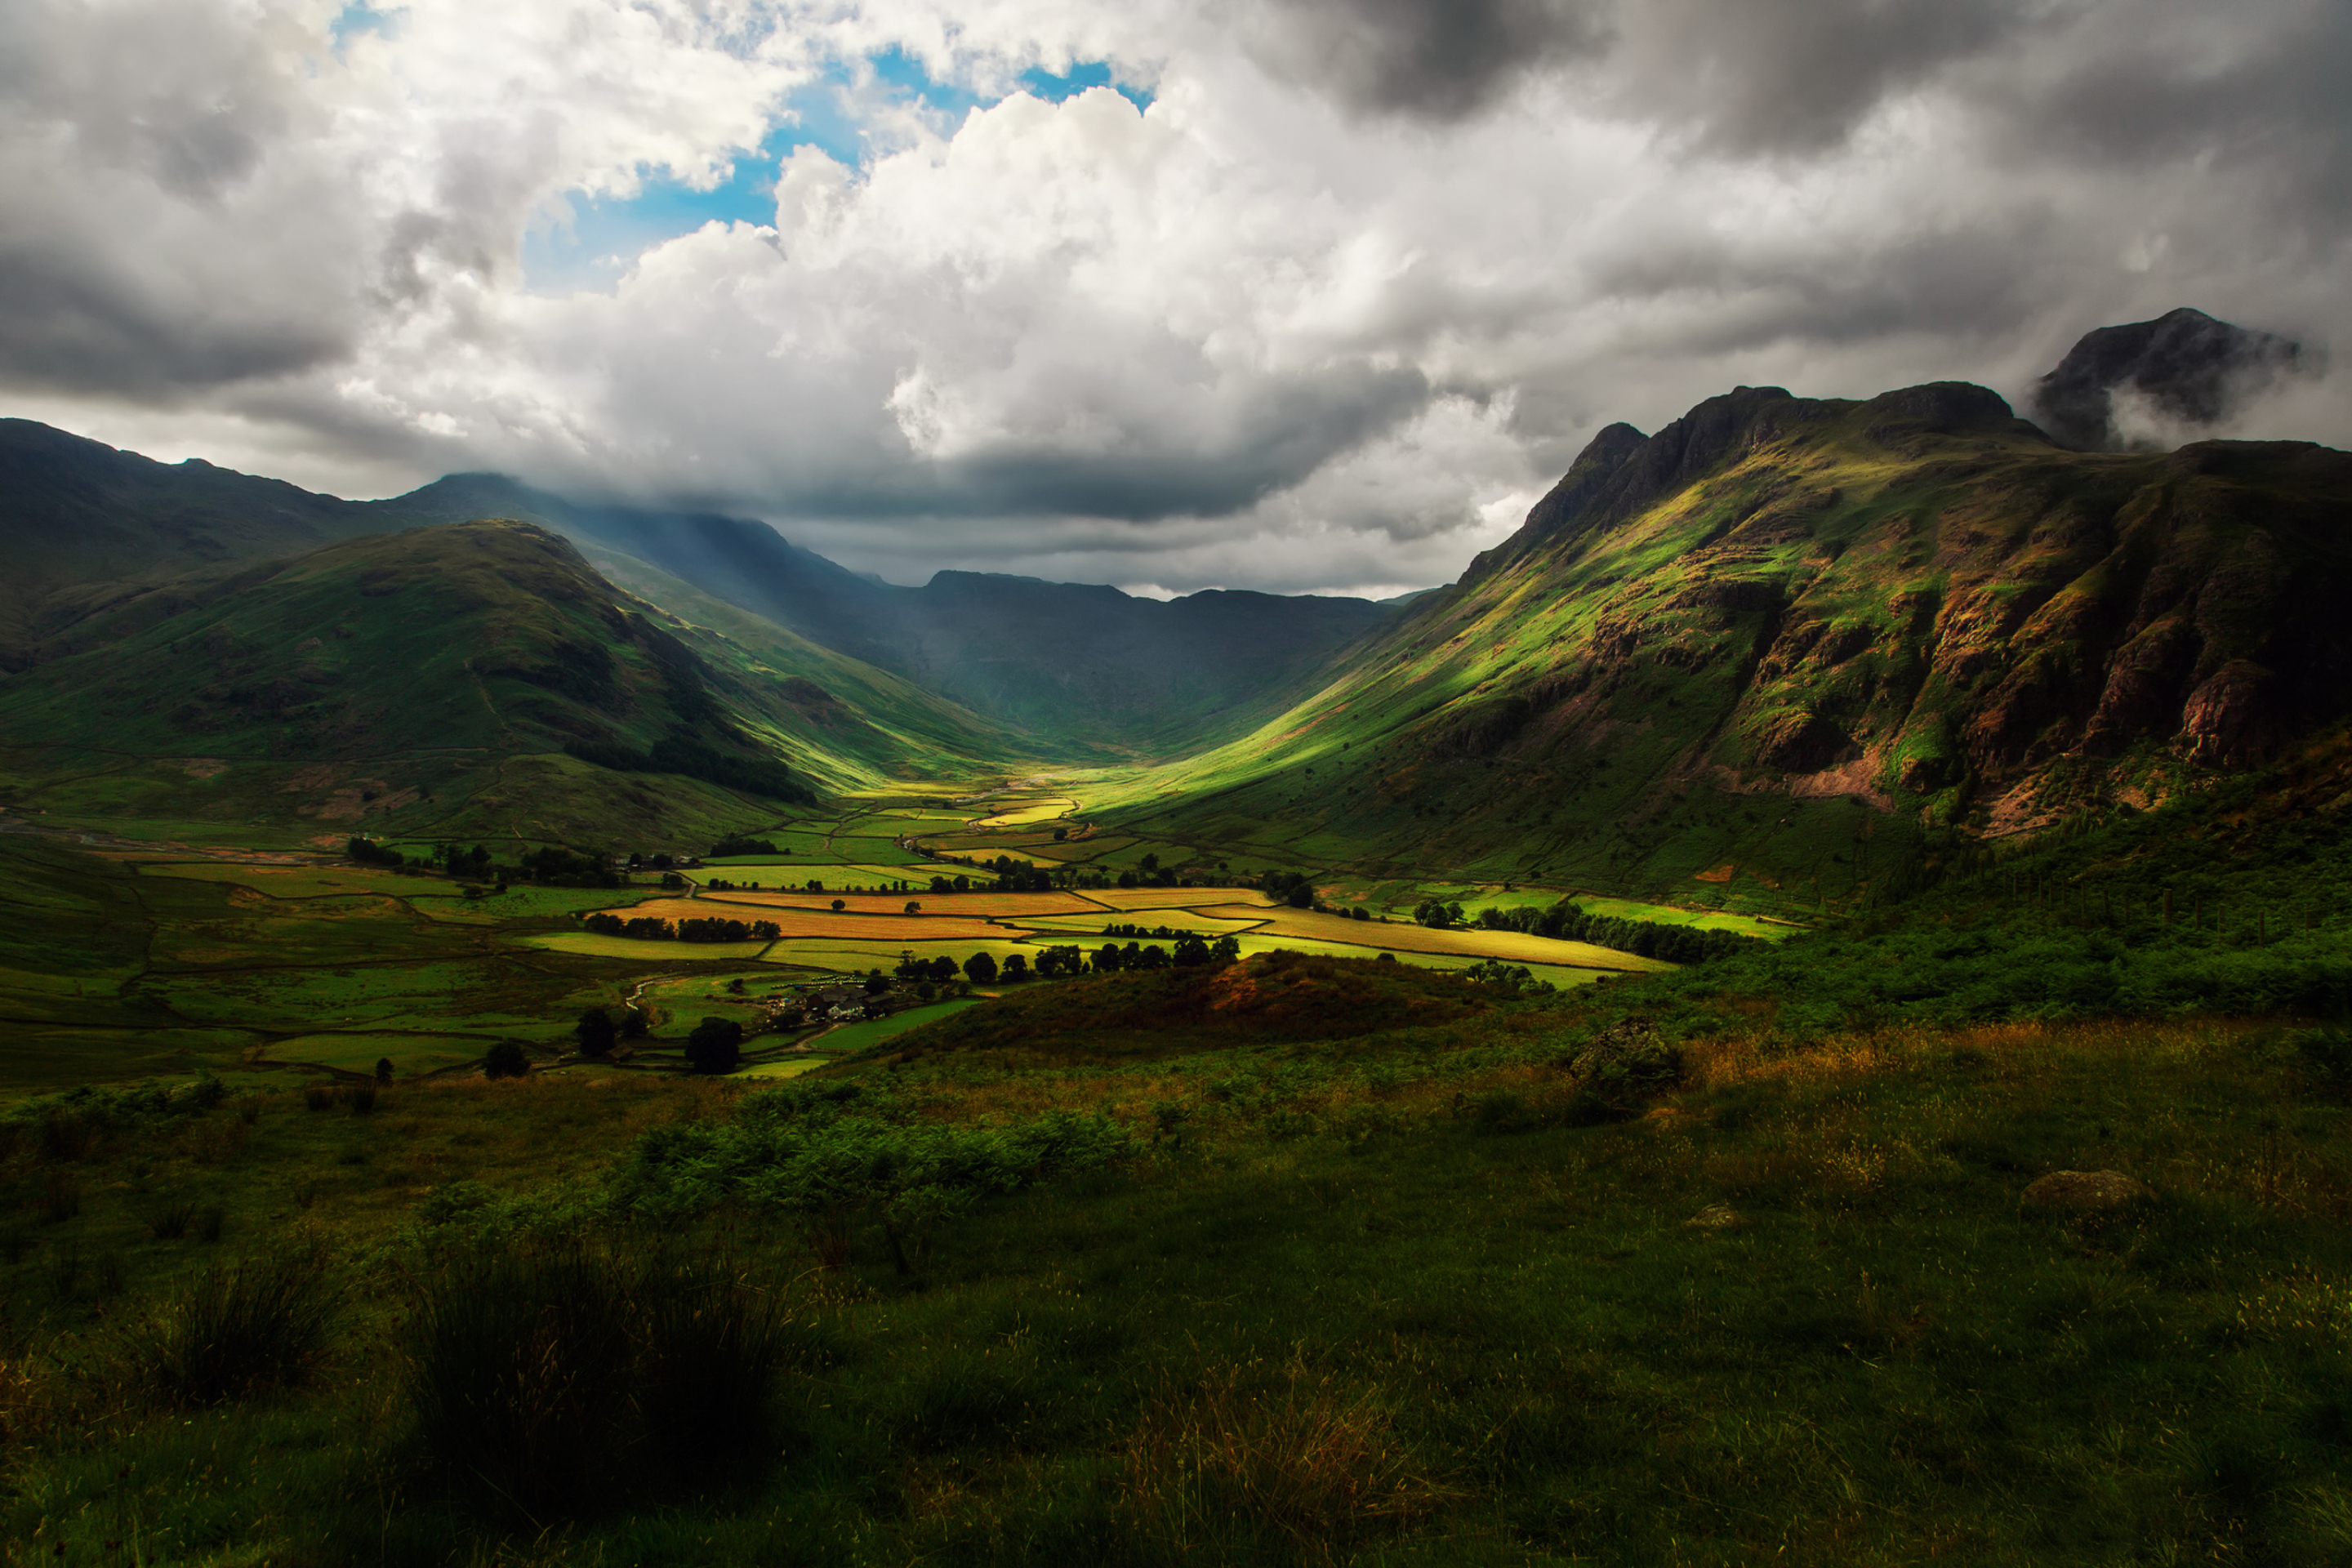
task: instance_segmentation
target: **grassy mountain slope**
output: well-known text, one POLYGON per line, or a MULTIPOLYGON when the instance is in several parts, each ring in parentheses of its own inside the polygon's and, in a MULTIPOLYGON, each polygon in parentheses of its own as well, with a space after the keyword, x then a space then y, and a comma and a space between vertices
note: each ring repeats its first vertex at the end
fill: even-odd
POLYGON ((1006 574, 941 572, 921 587, 900 587, 856 574, 784 540, 764 523, 706 513, 670 513, 579 505, 493 475, 457 475, 390 502, 415 513, 456 519, 491 514, 534 518, 576 539, 635 556, 715 597, 782 625, 819 645, 881 668, 998 721, 1017 726, 1069 757, 1106 761, 1137 752, 1165 755, 1228 731, 1248 705, 1291 683, 1392 613, 1361 599, 1207 591, 1164 603, 1131 596, 1113 587, 1055 583, 1006 574))
POLYGON ((1164 837, 1295 845, 1301 853, 1641 890, 1718 889, 1725 896, 1833 902, 1860 898, 1947 824, 1995 834, 2052 823, 2088 805, 2160 798, 2205 769, 2242 769, 2324 728, 2344 713, 2352 647, 2333 607, 2352 583, 2352 456, 2301 443, 2201 443, 2166 456, 2063 452, 1982 388, 1939 384, 1853 404, 1749 388, 1709 401, 1652 437, 1618 425, 1602 433, 1513 538, 1358 651, 1323 689, 1243 739, 1160 772, 1114 783, 1108 814, 1164 837))
POLYGON ((224 563, 297 553, 331 542, 427 521, 392 504, 348 501, 215 467, 197 459, 168 466, 31 421, 0 418, 0 671, 20 668, 30 647, 99 606, 155 582, 224 563))
POLYGON ((308 819, 334 833, 352 830, 667 844, 747 819, 770 819, 802 784, 779 776, 777 753, 795 755, 821 779, 856 779, 881 768, 937 766, 958 729, 952 712, 900 691, 896 707, 930 724, 920 746, 867 722, 827 690, 704 631, 698 653, 652 607, 613 588, 562 538, 528 523, 487 521, 367 538, 160 592, 170 603, 160 616, 132 600, 80 629, 90 644, 0 683, 0 714, 15 804, 28 810, 253 825, 308 819), (580 757, 641 760, 617 775, 580 757))

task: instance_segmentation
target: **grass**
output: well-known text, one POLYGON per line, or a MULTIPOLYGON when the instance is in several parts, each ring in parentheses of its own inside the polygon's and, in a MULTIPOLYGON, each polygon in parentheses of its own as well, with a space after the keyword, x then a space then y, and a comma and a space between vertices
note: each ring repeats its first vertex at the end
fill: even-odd
MULTIPOLYGON (((1587 1016, 1402 966, 1301 960, 1223 1011, 1186 1012, 1152 975, 1028 989, 890 1039, 888 1049, 779 1087, 814 1108, 853 1089, 880 1125, 988 1128, 1063 1110, 1108 1110, 1136 1140, 1120 1164, 969 1207, 934 1226, 918 1288, 898 1274, 880 1213, 854 1215, 838 1268, 822 1268, 787 1225, 733 1226, 721 1209, 667 1222, 693 1257, 718 1247, 776 1316, 772 1440, 728 1448, 784 1455, 723 1479, 607 1469, 651 1441, 632 1408, 645 1344, 612 1219, 565 1220, 635 1139, 744 1116, 753 1102, 706 1084, 633 1079, 396 1088, 371 1118, 309 1117, 267 1095, 251 1141, 205 1173, 229 1205, 231 1235, 302 1211, 351 1277, 329 1342, 397 1338, 403 1359, 328 1354, 297 1392, 227 1405, 193 1427, 132 1409, 85 1439, 20 1448, 0 1523, 40 1552, 136 1521, 254 1554, 419 1563, 534 1539, 543 1562, 761 1560, 1026 1562, 1086 1551, 1112 1562, 1531 1561, 2110 1562, 2260 1552, 2281 1563, 2333 1562, 2345 1543, 2336 1419, 2351 1380, 2336 1308, 2352 1284, 2352 1121, 2277 1028, 2223 1021, 1916 1026, 1793 1039, 1758 1030, 1685 1041, 1684 1078, 1633 1119, 1579 1125, 1567 1058, 1587 1016), (2021 1214, 2017 1195, 2035 1173, 2059 1168, 2126 1170, 2158 1193, 2144 1210, 2078 1224, 2021 1214), (325 1447, 361 1468, 187 1464, 190 1432, 221 1456, 325 1447), (374 1180, 364 1202, 346 1175, 308 1212, 287 1197, 322 1163, 374 1180), (494 1244, 549 1225, 578 1244, 494 1244), (433 1154, 428 1181, 373 1178, 433 1154), (488 1206, 434 1208, 471 1181, 488 1206)), ((25 1369, 46 1400, 69 1397, 38 1345, 104 1309, 87 1260, 119 1249, 130 1303, 176 1300, 208 1266, 146 1232, 114 1184, 135 1163, 185 1159, 188 1131, 234 1115, 232 1100, 170 1142, 111 1133, 67 1165, 94 1196, 10 1266, 14 1299, 45 1302, 25 1369), (85 1264, 64 1299, 50 1262, 74 1248, 85 1264)))

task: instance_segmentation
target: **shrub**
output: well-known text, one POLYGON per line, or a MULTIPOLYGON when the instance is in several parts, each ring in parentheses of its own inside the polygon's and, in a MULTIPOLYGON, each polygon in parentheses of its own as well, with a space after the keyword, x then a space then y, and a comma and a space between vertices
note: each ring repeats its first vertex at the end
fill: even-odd
POLYGON ((258 1388, 298 1384, 310 1373, 323 1352, 335 1300, 324 1249, 310 1246, 212 1267, 131 1332, 129 1347, 134 1369, 152 1392, 171 1404, 198 1405, 235 1400, 258 1388))
POLYGON ((145 1217, 145 1223, 154 1239, 161 1241, 179 1239, 186 1234, 194 1211, 194 1205, 178 1202, 150 1212, 145 1217))
POLYGON ((536 1521, 584 1510, 628 1493, 650 1466, 667 1467, 682 1480, 703 1480, 772 1451, 785 1319, 728 1258, 632 1257, 571 1236, 456 1255, 425 1280, 405 1331, 404 1384, 424 1448, 452 1478, 536 1521))
POLYGON ((521 1078, 527 1076, 530 1068, 528 1056, 520 1043, 511 1040, 501 1040, 492 1045, 484 1056, 482 1066, 483 1076, 488 1079, 521 1078))

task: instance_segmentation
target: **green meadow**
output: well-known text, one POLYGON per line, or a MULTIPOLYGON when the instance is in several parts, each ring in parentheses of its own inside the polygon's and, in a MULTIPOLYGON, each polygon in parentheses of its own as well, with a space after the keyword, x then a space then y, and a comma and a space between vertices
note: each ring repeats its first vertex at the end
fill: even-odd
MULTIPOLYGON (((471 900, 446 876, 356 868, 331 855, 1 836, 0 1004, 13 1030, 0 1121, 0 1562, 498 1563, 1557 1563, 2343 1562, 2350 1558, 2352 1046, 2332 1020, 2352 971, 2335 900, 2352 847, 2322 814, 2287 833, 2252 830, 2247 807, 2319 787, 2285 775, 2076 826, 1997 856, 1946 846, 1915 862, 1903 892, 1810 931, 1690 891, 1673 902, 1476 878, 1430 881, 1122 835, 1062 841, 1075 912, 1035 913, 995 885, 980 819, 1029 809, 1000 785, 954 817, 887 818, 894 795, 773 819, 827 884, 883 859, 864 823, 910 820, 922 854, 952 827, 968 893, 922 894, 913 923, 996 936, 701 942, 591 936, 583 916, 646 900, 749 919, 761 907, 690 895, 764 856, 589 889, 527 885, 471 900), (1104 925, 1237 935, 1237 961, 997 984, 868 1022, 751 1033, 733 1075, 691 1071, 687 1038, 707 1018, 755 1030, 806 987, 920 960, 1098 946, 1104 925), (1598 967, 1523 962, 1525 931, 1418 924, 1424 905, 1538 913, 1565 896, 1607 920, 1772 936, 1684 969, 1599 950, 1598 967), (2043 1205, 2028 1189, 2053 1172, 2119 1172, 2111 1205, 2043 1205), (587 1008, 644 1020, 607 1061, 579 1056, 572 1028, 587 1008), (1306 871, 1320 916, 1239 883, 1306 871), (487 1053, 519 1047, 520 1078, 484 1078, 487 1053)), ((801 898, 797 915, 853 929, 860 915, 801 898)))

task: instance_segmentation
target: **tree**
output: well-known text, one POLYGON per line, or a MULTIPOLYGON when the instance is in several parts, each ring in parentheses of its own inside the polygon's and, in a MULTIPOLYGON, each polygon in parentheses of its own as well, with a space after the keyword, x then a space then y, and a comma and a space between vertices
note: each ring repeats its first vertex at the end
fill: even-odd
POLYGON ((1000 978, 1006 983, 1024 983, 1031 977, 1026 959, 1023 954, 1015 953, 1008 956, 1000 973, 1000 978))
POLYGON ((1187 933, 1177 940, 1173 952, 1173 962, 1177 967, 1192 967, 1208 963, 1211 960, 1211 948, 1198 934, 1187 933))
POLYGON ((1239 941, 1230 933, 1220 937, 1211 947, 1211 957, 1213 962, 1220 964, 1236 962, 1240 956, 1239 941))
POLYGON ((919 914, 921 908, 919 901, 911 900, 907 901, 904 907, 904 912, 909 915, 919 914))
POLYGON ((845 900, 836 898, 832 900, 831 908, 834 912, 842 912, 846 909, 845 900))
POLYGON ((1157 871, 1160 866, 1160 859, 1156 853, 1147 853, 1141 858, 1139 863, 1141 870, 1147 874, 1157 871))
POLYGON ((618 1029, 604 1009, 600 1006, 587 1008, 580 1016, 573 1032, 580 1056, 591 1059, 600 1060, 609 1057, 617 1038, 618 1029))
POLYGON ((1315 901, 1315 891, 1311 884, 1303 879, 1289 889, 1285 896, 1286 903, 1291 907, 1303 910, 1313 908, 1315 901))
POLYGON ((645 1012, 640 1007, 631 1006, 625 1010, 619 1026, 621 1038, 633 1040, 644 1037, 648 1032, 649 1021, 645 1012))
POLYGON ((374 1079, 379 1086, 389 1086, 394 1079, 394 1065, 388 1058, 378 1058, 374 1068, 374 1079))
POLYGON ((492 1045, 486 1053, 482 1064, 482 1074, 487 1079, 520 1078, 527 1076, 530 1069, 528 1055, 519 1042, 512 1040, 500 1040, 492 1045))
POLYGON ((733 1020, 720 1017, 705 1017, 689 1035, 685 1049, 687 1059, 697 1071, 707 1074, 721 1074, 733 1071, 740 1063, 740 1048, 743 1034, 742 1026, 733 1020))
POLYGON ((962 965, 963 973, 973 984, 984 985, 994 983, 998 975, 998 966, 992 956, 983 951, 967 959, 962 965))

